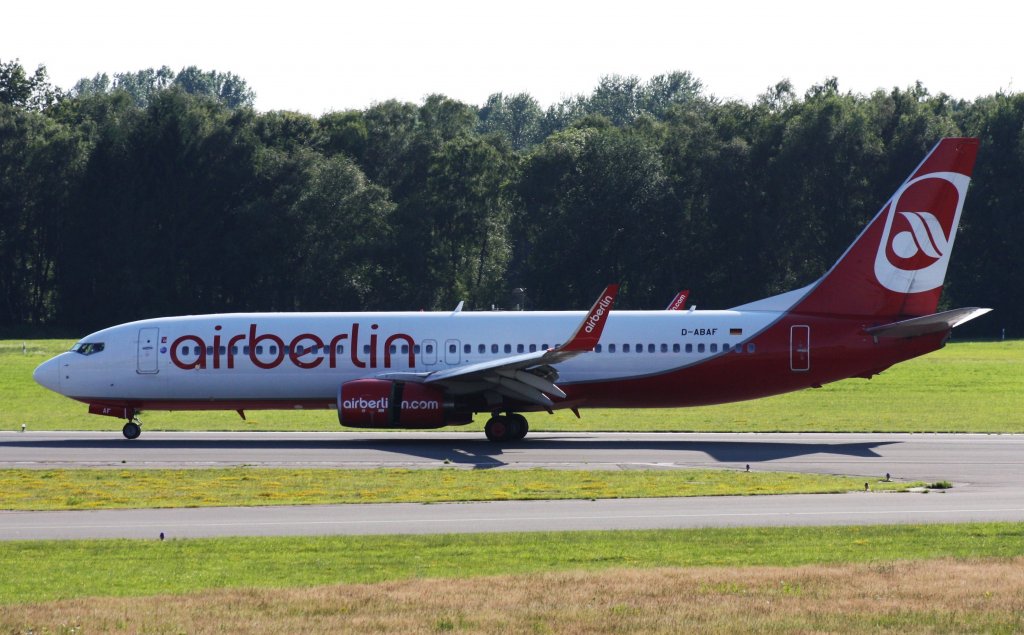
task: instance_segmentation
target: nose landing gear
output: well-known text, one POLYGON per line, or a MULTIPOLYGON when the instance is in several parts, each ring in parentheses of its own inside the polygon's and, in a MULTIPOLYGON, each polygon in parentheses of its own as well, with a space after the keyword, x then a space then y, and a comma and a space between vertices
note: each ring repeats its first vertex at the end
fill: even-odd
POLYGON ((136 414, 133 414, 131 419, 126 422, 123 427, 122 432, 125 438, 131 440, 138 438, 141 434, 141 423, 136 414))

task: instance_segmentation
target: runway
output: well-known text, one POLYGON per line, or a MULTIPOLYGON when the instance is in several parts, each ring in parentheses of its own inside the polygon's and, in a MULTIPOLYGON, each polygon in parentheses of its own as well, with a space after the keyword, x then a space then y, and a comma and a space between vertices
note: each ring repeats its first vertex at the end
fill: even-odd
POLYGON ((878 478, 888 473, 899 480, 952 481, 956 487, 944 493, 914 494, 855 493, 838 495, 675 498, 581 501, 533 501, 417 505, 413 504, 87 511, 83 512, 0 512, 0 540, 103 537, 154 538, 162 531, 168 537, 476 532, 793 525, 867 524, 990 521, 1024 521, 1024 435, 862 434, 715 434, 533 433, 524 441, 506 445, 491 444, 475 433, 146 433, 137 441, 125 441, 116 433, 0 433, 0 468, 113 467, 135 469, 248 465, 270 467, 461 467, 467 469, 511 469, 537 467, 576 469, 680 469, 690 467, 832 473, 878 478))

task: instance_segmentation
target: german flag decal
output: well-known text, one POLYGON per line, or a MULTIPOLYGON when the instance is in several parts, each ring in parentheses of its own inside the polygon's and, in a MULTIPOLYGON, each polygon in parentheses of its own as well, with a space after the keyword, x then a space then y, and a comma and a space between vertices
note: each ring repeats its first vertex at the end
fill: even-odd
POLYGON ((742 335, 742 328, 730 328, 729 334, 732 336, 737 336, 742 335))

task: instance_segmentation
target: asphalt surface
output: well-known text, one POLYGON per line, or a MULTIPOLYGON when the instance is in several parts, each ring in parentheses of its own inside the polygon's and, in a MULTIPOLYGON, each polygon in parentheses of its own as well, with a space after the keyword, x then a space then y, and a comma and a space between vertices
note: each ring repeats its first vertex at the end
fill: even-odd
POLYGON ((575 469, 673 469, 701 467, 862 475, 867 483, 888 473, 896 480, 952 481, 954 488, 945 492, 890 494, 864 492, 836 495, 673 498, 583 501, 539 501, 436 504, 405 504, 48 512, 0 512, 0 540, 71 538, 155 538, 162 532, 168 537, 477 532, 745 526, 864 524, 1024 520, 1024 435, 858 434, 634 434, 533 433, 523 442, 497 446, 472 433, 144 433, 140 440, 126 441, 117 433, 0 432, 0 468, 113 467, 136 469, 247 465, 273 467, 383 467, 497 469, 540 467, 575 469))

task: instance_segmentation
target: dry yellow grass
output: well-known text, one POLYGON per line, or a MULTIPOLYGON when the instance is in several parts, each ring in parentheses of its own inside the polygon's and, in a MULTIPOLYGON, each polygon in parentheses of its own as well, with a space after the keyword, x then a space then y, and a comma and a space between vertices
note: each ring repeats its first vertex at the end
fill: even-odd
POLYGON ((1020 632, 1024 627, 1024 558, 984 561, 939 560, 839 566, 716 568, 631 569, 508 576, 462 580, 412 580, 369 585, 341 585, 282 590, 229 590, 190 595, 135 598, 92 598, 5 607, 0 616, 0 632, 158 632, 219 633, 342 632, 375 633, 541 633, 816 632, 890 632, 911 633, 1020 632))

